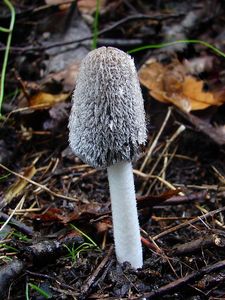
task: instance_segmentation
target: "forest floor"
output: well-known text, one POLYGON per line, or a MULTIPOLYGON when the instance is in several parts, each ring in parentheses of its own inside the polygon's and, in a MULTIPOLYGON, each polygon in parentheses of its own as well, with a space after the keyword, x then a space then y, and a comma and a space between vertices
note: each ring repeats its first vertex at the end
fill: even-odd
POLYGON ((1 81, 4 77, 4 58, 9 48, 5 81, 0 123, 0 299, 22 299, 168 299, 225 299, 225 126, 225 31, 225 4, 221 1, 144 1, 128 1, 124 0, 100 1, 97 38, 93 26, 96 14, 96 1, 24 0, 11 0, 16 16, 10 48, 7 44, 9 33, 1 27, 8 28, 12 22, 8 1, 1 1, 0 8, 0 57, 2 69, 1 81), (71 106, 71 97, 80 63, 95 44, 99 46, 112 46, 131 53, 137 67, 144 97, 148 134, 148 140, 139 159, 133 163, 135 183, 144 257, 144 267, 134 271, 127 262, 120 266, 116 260, 114 249, 109 191, 106 170, 96 170, 85 164, 73 154, 68 145, 68 119, 71 106), (144 49, 132 50, 148 45, 157 45, 144 49), (183 41, 178 43, 166 44, 174 41, 183 41))

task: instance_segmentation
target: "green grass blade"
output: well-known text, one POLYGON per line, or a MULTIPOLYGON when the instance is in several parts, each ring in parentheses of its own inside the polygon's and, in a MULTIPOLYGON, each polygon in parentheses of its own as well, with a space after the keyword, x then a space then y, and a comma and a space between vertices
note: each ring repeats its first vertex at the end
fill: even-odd
POLYGON ((0 31, 6 33, 10 33, 10 29, 6 28, 0 26, 0 31))
POLYGON ((26 300, 30 300, 29 295, 29 285, 27 282, 26 285, 25 294, 26 300))
POLYGON ((4 96, 4 90, 5 82, 6 70, 8 61, 10 46, 11 44, 12 34, 15 22, 15 10, 13 6, 9 0, 4 0, 5 5, 8 7, 11 13, 11 18, 9 30, 6 46, 6 48, 4 56, 2 70, 1 74, 0 91, 0 115, 1 117, 1 112, 2 104, 4 96))
POLYGON ((51 295, 41 288, 34 284, 30 283, 29 284, 29 285, 32 289, 36 291, 45 298, 48 299, 52 298, 51 297, 51 295))
POLYGON ((157 49, 167 47, 178 44, 185 44, 183 43, 190 44, 199 44, 204 46, 210 49, 218 55, 224 57, 225 59, 225 53, 221 51, 221 50, 210 44, 204 41, 200 40, 196 40, 192 39, 194 40, 179 40, 165 43, 157 44, 147 45, 132 49, 133 50, 128 51, 129 54, 131 54, 148 49, 157 49))
POLYGON ((75 226, 76 225, 70 224, 72 228, 79 232, 82 236, 83 236, 92 244, 96 247, 99 248, 95 242, 87 235, 82 231, 75 226))
POLYGON ((97 47, 98 31, 99 16, 100 4, 100 0, 96 0, 96 9, 94 21, 93 32, 92 48, 92 49, 96 49, 97 47))

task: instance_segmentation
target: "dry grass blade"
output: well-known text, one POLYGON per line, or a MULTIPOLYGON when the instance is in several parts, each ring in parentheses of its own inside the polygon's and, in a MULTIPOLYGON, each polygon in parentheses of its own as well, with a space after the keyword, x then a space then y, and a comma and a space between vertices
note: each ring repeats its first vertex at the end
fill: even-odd
MULTIPOLYGON (((20 194, 28 184, 28 181, 20 177, 19 177, 17 181, 9 188, 4 197, 3 201, 5 202, 4 205, 7 204, 9 204, 12 200, 14 198, 20 194)), ((27 179, 31 179, 35 174, 37 171, 34 165, 31 166, 27 168, 26 169, 23 176, 27 178, 27 179)))
POLYGON ((157 135, 151 145, 143 162, 140 168, 141 173, 144 169, 147 163, 149 163, 150 158, 154 149, 156 146, 158 142, 159 138, 161 135, 166 125, 171 114, 171 108, 168 108, 168 110, 167 114, 159 131, 157 135))
MULTIPOLYGON (((159 157, 157 159, 153 166, 148 174, 148 175, 152 175, 159 163, 162 158, 170 146, 179 135, 185 130, 185 126, 181 124, 172 136, 167 142, 159 157)), ((142 193, 148 183, 148 180, 146 180, 143 184, 141 189, 142 193)), ((150 191, 150 187, 147 192, 148 194, 150 191)))
POLYGON ((211 211, 196 217, 191 220, 185 222, 168 229, 169 230, 166 230, 153 237, 153 240, 156 240, 165 236, 180 229, 193 224, 199 221, 202 221, 203 218, 211 217, 221 212, 225 211, 225 205, 224 207, 211 211))
POLYGON ((53 196, 60 198, 61 198, 72 201, 78 201, 78 199, 73 197, 66 196, 55 192, 50 189, 47 187, 32 180, 18 173, 11 170, 5 166, 1 164, 0 163, 0 167, 16 176, 32 184, 45 191, 53 196))
POLYGON ((150 178, 152 179, 156 179, 160 181, 162 183, 167 187, 173 190, 174 190, 178 189, 172 184, 166 180, 161 177, 156 175, 152 175, 146 174, 138 170, 133 170, 133 172, 134 174, 143 178, 147 180, 150 178))
POLYGON ((11 213, 9 217, 4 223, 0 229, 0 232, 3 230, 10 221, 13 216, 16 212, 17 210, 24 201, 25 200, 25 196, 23 196, 15 208, 11 213))

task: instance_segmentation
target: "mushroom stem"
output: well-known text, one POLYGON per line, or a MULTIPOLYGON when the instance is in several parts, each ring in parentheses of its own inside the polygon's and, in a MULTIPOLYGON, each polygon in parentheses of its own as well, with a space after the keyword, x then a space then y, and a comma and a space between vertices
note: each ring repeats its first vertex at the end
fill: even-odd
POLYGON ((143 258, 139 225, 135 193, 133 173, 132 166, 131 162, 124 162, 124 161, 115 164, 107 168, 108 174, 108 178, 110 190, 112 212, 115 249, 117 258, 120 263, 122 263, 126 261, 130 263, 133 268, 141 268, 143 264, 143 258))

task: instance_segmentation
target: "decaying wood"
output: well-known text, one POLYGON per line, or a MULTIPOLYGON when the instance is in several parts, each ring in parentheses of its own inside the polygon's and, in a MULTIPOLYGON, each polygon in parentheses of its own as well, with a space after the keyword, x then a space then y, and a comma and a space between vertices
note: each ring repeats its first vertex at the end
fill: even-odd
POLYGON ((15 259, 0 269, 0 296, 3 297, 5 293, 11 282, 21 274, 25 266, 25 264, 23 261, 16 259, 15 259))
POLYGON ((209 290, 209 288, 214 288, 219 285, 224 284, 225 280, 225 276, 224 272, 220 272, 222 273, 216 274, 214 273, 205 275, 195 286, 196 286, 196 288, 203 290, 209 290))
MULTIPOLYGON (((15 227, 21 232, 29 236, 32 236, 33 234, 33 229, 30 227, 19 221, 14 218, 11 218, 10 220, 10 224, 15 227)), ((0 212, 0 220, 5 221, 7 221, 9 217, 8 215, 2 212, 0 212)))
POLYGON ((21 274, 24 268, 29 266, 30 267, 33 265, 40 267, 53 261, 60 256, 68 252, 65 246, 69 247, 73 245, 78 246, 84 242, 83 237, 76 237, 60 241, 43 241, 34 245, 25 247, 18 256, 22 259, 16 259, 11 262, 0 269, 0 295, 4 295, 7 290, 8 285, 20 274, 21 274))
POLYGON ((82 237, 78 236, 72 238, 60 241, 43 241, 33 245, 25 247, 21 252, 20 256, 28 262, 32 262, 32 264, 37 264, 42 265, 48 263, 50 262, 48 261, 53 261, 60 256, 63 255, 68 252, 65 246, 69 247, 73 246, 77 247, 83 243, 84 241, 82 237))

